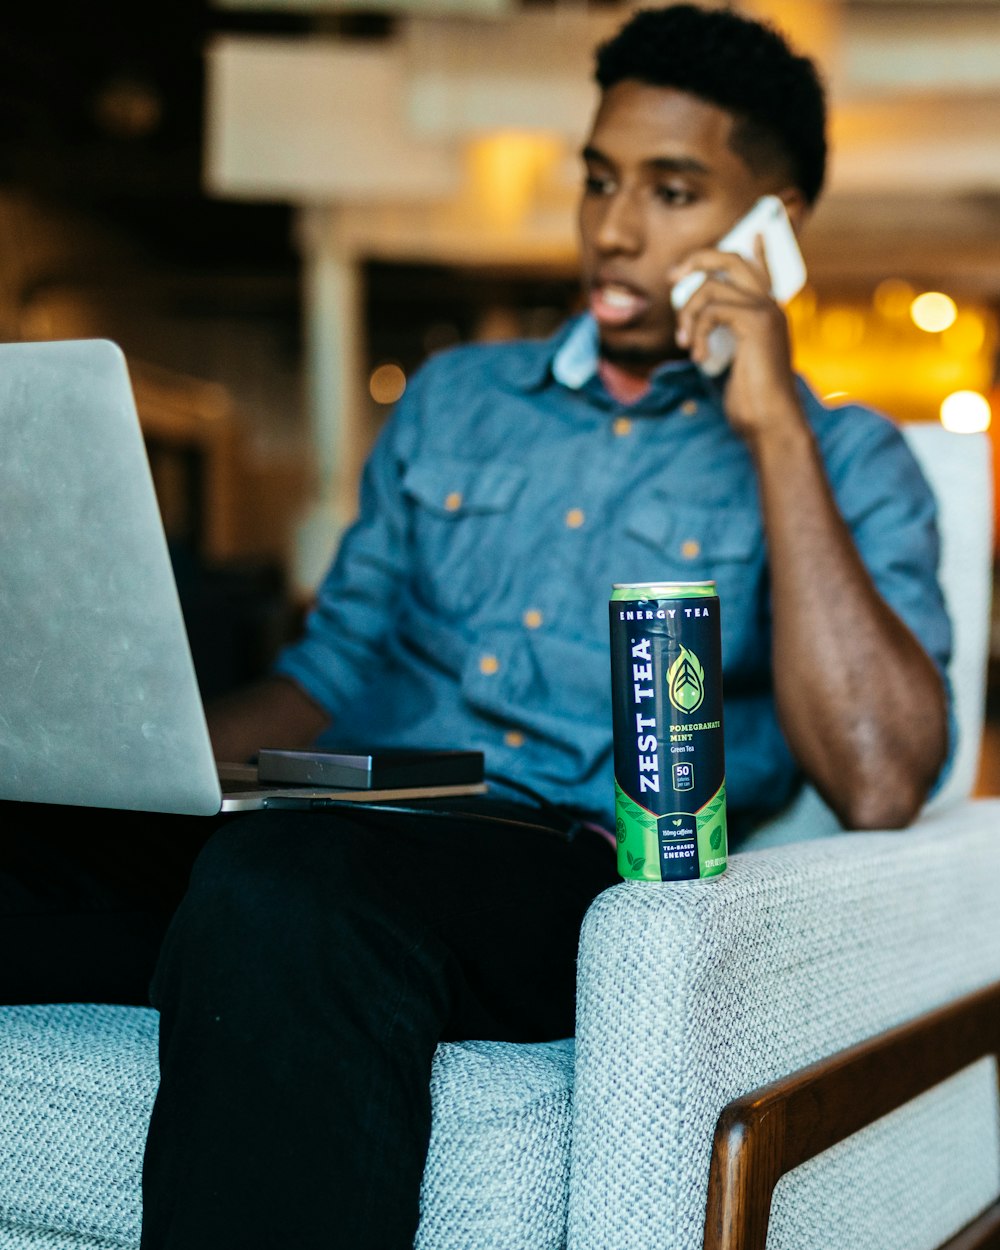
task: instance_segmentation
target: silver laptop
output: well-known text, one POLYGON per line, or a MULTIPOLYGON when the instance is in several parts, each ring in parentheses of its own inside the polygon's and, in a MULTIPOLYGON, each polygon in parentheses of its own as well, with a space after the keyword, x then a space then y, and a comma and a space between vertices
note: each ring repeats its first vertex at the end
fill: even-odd
POLYGON ((119 347, 106 339, 0 344, 0 799, 205 815, 270 806, 314 805, 337 801, 481 792, 484 786, 372 791, 346 788, 260 786, 253 767, 216 767, 125 359, 119 347))

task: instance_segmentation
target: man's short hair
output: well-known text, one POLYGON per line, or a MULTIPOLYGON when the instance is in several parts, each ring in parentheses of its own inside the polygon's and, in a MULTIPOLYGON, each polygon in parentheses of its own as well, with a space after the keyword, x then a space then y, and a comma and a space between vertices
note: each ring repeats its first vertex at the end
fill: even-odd
POLYGON ((756 173, 782 167, 810 205, 818 198, 824 179, 827 151, 825 90, 813 61, 795 53, 776 28, 725 9, 710 9, 686 2, 665 7, 638 10, 615 35, 597 48, 595 80, 604 91, 625 79, 675 89, 717 106, 735 116, 730 145, 756 173))

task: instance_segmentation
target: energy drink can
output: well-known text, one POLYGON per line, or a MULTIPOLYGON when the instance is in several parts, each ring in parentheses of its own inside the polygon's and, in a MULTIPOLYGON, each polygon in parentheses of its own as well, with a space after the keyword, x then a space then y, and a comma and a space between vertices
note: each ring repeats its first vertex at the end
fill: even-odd
POLYGON ((718 877, 728 866, 719 600, 710 582, 614 584, 610 605, 610 624, 618 869, 623 878, 650 881, 671 881, 718 877))

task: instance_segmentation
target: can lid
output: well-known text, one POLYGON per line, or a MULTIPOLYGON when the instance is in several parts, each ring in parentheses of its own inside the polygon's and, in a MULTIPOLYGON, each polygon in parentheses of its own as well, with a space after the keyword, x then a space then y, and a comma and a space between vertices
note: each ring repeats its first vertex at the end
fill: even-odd
POLYGON ((693 581, 660 581, 620 583, 612 583, 612 589, 644 589, 656 587, 673 587, 682 588, 705 587, 715 587, 716 583, 714 580, 693 581))
POLYGON ((634 600, 641 601, 699 598, 716 598, 716 584, 714 580, 693 582, 671 581, 624 583, 613 583, 610 602, 617 603, 634 600))

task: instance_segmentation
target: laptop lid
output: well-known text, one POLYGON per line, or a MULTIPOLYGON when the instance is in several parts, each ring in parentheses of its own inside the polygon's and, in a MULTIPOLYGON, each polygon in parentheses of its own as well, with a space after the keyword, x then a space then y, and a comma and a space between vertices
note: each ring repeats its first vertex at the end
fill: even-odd
POLYGON ((221 810, 222 795, 126 363, 120 348, 106 339, 0 344, 0 799, 209 815, 221 810))

